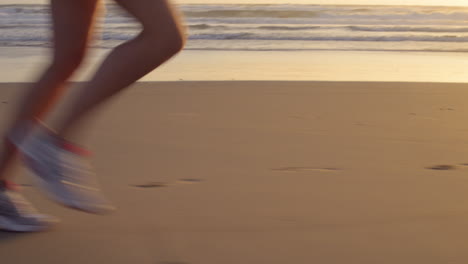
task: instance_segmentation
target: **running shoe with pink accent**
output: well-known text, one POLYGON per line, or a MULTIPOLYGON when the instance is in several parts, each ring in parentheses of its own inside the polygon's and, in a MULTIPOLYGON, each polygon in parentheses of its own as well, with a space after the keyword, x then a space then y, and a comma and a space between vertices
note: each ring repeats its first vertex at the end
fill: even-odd
POLYGON ((36 132, 22 143, 16 144, 27 167, 33 172, 36 177, 38 185, 41 189, 45 190, 49 197, 57 202, 69 207, 91 213, 102 214, 110 212, 115 209, 113 206, 102 194, 89 161, 89 157, 90 153, 84 149, 60 138, 51 130, 41 124, 37 124, 36 132))

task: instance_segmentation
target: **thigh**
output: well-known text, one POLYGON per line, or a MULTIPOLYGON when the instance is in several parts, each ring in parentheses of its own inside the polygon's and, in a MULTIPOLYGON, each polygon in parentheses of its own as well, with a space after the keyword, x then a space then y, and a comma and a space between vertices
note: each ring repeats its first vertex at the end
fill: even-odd
POLYGON ((92 28, 95 18, 96 11, 99 0, 51 0, 51 9, 53 29, 54 59, 55 60, 61 61, 76 57, 83 56, 92 34, 92 28))

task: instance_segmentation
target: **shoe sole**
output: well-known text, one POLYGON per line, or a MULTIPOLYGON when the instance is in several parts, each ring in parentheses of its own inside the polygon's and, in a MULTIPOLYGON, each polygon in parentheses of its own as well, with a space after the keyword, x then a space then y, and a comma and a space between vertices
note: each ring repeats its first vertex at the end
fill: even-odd
POLYGON ((8 219, 1 217, 0 218, 0 230, 4 231, 13 232, 39 232, 48 230, 52 228, 59 221, 49 222, 48 224, 40 226, 34 225, 24 225, 15 223, 12 221, 8 219))

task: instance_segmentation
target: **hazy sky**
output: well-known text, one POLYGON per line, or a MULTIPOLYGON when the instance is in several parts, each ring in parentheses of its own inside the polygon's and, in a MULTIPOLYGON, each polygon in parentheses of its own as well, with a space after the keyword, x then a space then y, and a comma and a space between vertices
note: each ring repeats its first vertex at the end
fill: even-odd
MULTIPOLYGON (((468 0, 174 0, 175 2, 183 4, 186 3, 253 3, 251 4, 258 3, 270 3, 285 4, 289 3, 304 4, 369 4, 373 5, 378 4, 385 4, 392 5, 390 4, 413 5, 451 5, 468 6, 468 0)), ((47 0, 0 0, 0 4, 31 3, 47 3, 47 0)))

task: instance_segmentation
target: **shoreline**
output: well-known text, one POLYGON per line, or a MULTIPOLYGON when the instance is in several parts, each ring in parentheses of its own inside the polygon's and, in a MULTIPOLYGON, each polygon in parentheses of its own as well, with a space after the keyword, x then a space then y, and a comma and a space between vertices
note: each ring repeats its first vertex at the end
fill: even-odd
MULTIPOLYGON (((202 81, 206 80, 227 81, 235 80, 284 81, 292 80, 311 81, 342 81, 429 82, 442 82, 459 83, 468 82, 468 76, 463 69, 468 69, 468 53, 432 53, 392 52, 338 52, 334 51, 324 52, 297 52, 287 51, 283 52, 235 51, 201 51, 185 50, 173 59, 144 77, 141 81, 202 81)), ((0 82, 27 82, 32 81, 46 63, 48 53, 47 49, 33 48, 0 48, 0 57, 2 61, 0 68, 0 82)), ((109 50, 92 50, 82 68, 74 77, 73 81, 83 81, 88 79, 91 74, 109 50)))

